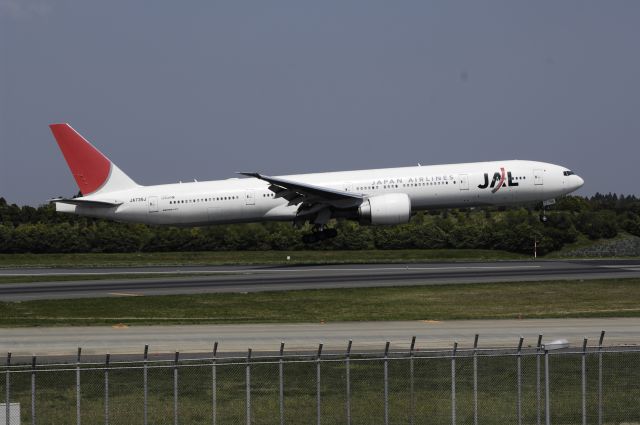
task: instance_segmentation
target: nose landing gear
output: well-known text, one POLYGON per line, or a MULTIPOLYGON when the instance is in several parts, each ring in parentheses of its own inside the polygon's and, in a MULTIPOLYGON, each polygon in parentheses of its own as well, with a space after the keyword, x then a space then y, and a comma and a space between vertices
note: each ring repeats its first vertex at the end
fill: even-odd
POLYGON ((539 219, 543 224, 548 222, 548 218, 546 214, 547 208, 554 204, 555 204, 555 199, 549 199, 551 200, 547 200, 543 201, 542 209, 540 213, 539 219))

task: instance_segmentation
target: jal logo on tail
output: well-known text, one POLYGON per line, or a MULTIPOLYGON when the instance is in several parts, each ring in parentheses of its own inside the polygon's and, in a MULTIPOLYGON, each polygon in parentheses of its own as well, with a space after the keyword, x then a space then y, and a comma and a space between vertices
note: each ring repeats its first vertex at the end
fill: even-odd
POLYGON ((513 181, 511 172, 506 172, 504 168, 500 167, 500 172, 494 172, 491 182, 489 182, 489 177, 488 173, 484 173, 484 183, 477 186, 481 189, 492 188, 491 193, 496 193, 501 187, 506 186, 518 186, 519 182, 513 181))

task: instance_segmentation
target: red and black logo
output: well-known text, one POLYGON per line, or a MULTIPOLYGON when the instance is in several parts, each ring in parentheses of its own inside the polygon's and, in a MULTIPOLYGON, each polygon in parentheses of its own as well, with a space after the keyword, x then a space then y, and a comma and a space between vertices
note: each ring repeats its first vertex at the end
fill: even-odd
POLYGON ((501 187, 506 186, 517 186, 520 184, 513 180, 511 172, 505 172, 505 168, 501 167, 499 172, 495 172, 490 183, 489 180, 488 173, 484 173, 484 183, 479 185, 478 184, 478 188, 485 189, 489 187, 492 188, 491 192, 496 193, 501 187))

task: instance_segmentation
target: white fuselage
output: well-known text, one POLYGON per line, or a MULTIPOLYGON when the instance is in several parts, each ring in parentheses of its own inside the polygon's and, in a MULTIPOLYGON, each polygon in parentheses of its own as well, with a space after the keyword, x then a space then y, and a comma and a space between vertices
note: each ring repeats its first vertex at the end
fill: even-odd
MULTIPOLYGON (((409 167, 280 176, 289 180, 362 195, 367 198, 393 193, 402 193, 409 196, 412 211, 437 208, 519 204, 548 200, 574 191, 583 185, 583 180, 564 167, 544 162, 512 160, 502 161, 409 167)), ((90 195, 84 198, 122 203, 110 208, 57 204, 58 211, 131 222, 161 225, 176 225, 191 226, 211 224, 269 221, 294 221, 299 207, 275 195, 269 188, 269 183, 256 178, 233 178, 226 180, 143 186, 101 195, 90 195)))

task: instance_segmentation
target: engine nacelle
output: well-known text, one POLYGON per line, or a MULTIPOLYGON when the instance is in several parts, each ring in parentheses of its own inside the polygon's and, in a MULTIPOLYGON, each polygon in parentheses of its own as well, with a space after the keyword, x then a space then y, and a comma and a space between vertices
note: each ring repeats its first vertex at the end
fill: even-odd
POLYGON ((407 223, 409 221, 411 212, 411 202, 409 196, 403 193, 394 193, 371 197, 361 204, 358 210, 359 220, 360 224, 371 225, 391 225, 407 223))

